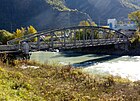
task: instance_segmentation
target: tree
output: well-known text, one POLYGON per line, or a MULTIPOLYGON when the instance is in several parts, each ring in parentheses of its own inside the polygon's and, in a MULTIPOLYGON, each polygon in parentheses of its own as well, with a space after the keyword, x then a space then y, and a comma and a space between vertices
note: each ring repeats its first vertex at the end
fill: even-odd
POLYGON ((94 22, 88 21, 84 20, 86 21, 81 21, 79 24, 79 26, 96 26, 98 25, 94 22))
POLYGON ((29 26, 28 28, 27 26, 28 32, 29 34, 33 34, 38 32, 37 31, 33 26, 29 26))
MULTIPOLYGON (((91 29, 87 29, 86 32, 84 30, 80 30, 82 31, 76 33, 76 39, 81 38, 79 39, 83 39, 84 34, 86 38, 89 39, 91 38, 91 29)), ((94 22, 88 21, 84 20, 86 21, 81 21, 79 24, 79 26, 96 26, 98 25, 94 22)), ((98 35, 95 31, 94 34, 94 36, 97 38, 99 38, 99 33, 98 35)))
MULTIPOLYGON (((37 31, 33 26, 29 26, 28 28, 27 26, 27 33, 29 34, 33 34, 37 33, 37 31)), ((35 38, 30 41, 36 42, 37 40, 37 38, 35 38)))
MULTIPOLYGON (((25 36, 29 34, 33 34, 37 33, 37 30, 32 26, 30 26, 26 28, 21 27, 21 29, 17 29, 15 33, 14 31, 14 38, 19 38, 23 36, 25 36)), ((36 41, 38 39, 35 38, 31 41, 36 41)))
POLYGON ((23 35, 23 36, 28 35, 28 33, 26 29, 26 28, 21 27, 21 31, 23 35))
POLYGON ((14 38, 19 38, 23 36, 24 36, 23 29, 22 30, 18 29, 17 29, 15 33, 14 31, 14 38))
POLYGON ((140 43, 140 10, 133 12, 128 15, 129 19, 133 21, 134 21, 137 26, 137 30, 131 40, 131 42, 136 44, 139 43, 140 43))
POLYGON ((12 33, 9 32, 5 30, 0 30, 0 40, 1 44, 6 44, 7 42, 8 41, 14 38, 12 33))
POLYGON ((81 21, 79 24, 79 26, 90 26, 90 23, 87 21, 81 21))
POLYGON ((96 26, 98 25, 94 22, 91 22, 91 26, 96 26))
POLYGON ((19 38, 26 35, 30 34, 34 34, 38 32, 37 31, 33 26, 29 26, 29 27, 26 28, 28 29, 21 27, 21 29, 17 29, 15 33, 14 31, 14 34, 15 38, 19 38))
POLYGON ((139 33, 140 31, 140 10, 133 12, 128 15, 129 19, 135 22, 136 24, 138 29, 137 30, 139 33))

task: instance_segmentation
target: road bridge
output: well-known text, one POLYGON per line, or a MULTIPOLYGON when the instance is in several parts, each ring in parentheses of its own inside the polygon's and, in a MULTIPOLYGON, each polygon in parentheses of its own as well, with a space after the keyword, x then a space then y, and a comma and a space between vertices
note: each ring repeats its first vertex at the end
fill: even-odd
POLYGON ((0 46, 0 50, 1 52, 8 51, 20 51, 22 46, 22 43, 27 41, 30 47, 30 51, 48 50, 61 49, 70 49, 84 47, 98 46, 105 45, 113 45, 111 44, 118 45, 123 45, 125 48, 123 49, 127 50, 126 48, 127 48, 126 46, 129 42, 129 38, 124 34, 120 32, 113 29, 101 27, 89 26, 78 26, 74 27, 71 27, 59 29, 52 30, 46 31, 42 31, 37 33, 24 36, 20 38, 14 39, 7 42, 7 45, 3 46, 5 45, 0 46))

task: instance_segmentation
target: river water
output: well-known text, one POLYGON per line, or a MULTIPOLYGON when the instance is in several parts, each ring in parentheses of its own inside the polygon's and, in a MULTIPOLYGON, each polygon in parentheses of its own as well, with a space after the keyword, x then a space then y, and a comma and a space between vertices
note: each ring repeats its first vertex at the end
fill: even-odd
POLYGON ((69 65, 68 64, 75 66, 73 67, 82 67, 84 71, 89 73, 101 75, 106 75, 110 74, 115 76, 119 76, 123 78, 127 78, 132 81, 135 81, 140 80, 140 56, 121 56, 105 55, 87 54, 80 53, 76 53, 71 51, 61 52, 43 52, 39 51, 41 52, 36 52, 32 53, 31 58, 31 60, 33 60, 37 61, 41 63, 51 63, 49 64, 57 63, 65 65, 69 65))

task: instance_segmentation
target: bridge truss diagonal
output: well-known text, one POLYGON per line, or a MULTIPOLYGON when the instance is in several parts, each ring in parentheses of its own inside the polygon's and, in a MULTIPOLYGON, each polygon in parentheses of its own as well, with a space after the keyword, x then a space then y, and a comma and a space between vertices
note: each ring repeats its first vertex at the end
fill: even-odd
POLYGON ((62 49, 68 49, 84 47, 99 46, 103 45, 120 44, 127 43, 129 42, 129 38, 124 34, 118 31, 108 28, 99 27, 91 26, 78 26, 76 27, 70 27, 66 28, 58 29, 47 31, 43 31, 33 34, 27 35, 29 36, 24 36, 20 38, 8 41, 8 44, 11 45, 16 45, 14 44, 21 46, 22 42, 26 41, 29 43, 30 49, 31 51, 44 50, 62 49))

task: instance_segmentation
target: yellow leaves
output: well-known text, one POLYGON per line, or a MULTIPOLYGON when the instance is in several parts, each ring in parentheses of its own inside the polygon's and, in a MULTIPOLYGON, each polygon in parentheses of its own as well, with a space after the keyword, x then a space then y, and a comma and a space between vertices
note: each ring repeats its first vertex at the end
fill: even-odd
POLYGON ((4 69, 0 67, 0 72, 4 72, 5 70, 4 69))
POLYGON ((79 24, 79 26, 90 26, 90 23, 87 21, 81 21, 79 24))
POLYGON ((135 22, 138 28, 140 27, 140 10, 133 12, 128 15, 129 19, 135 22))
MULTIPOLYGON (((15 33, 14 31, 14 38, 19 38, 29 34, 33 34, 37 33, 37 31, 33 26, 29 26, 29 27, 26 28, 28 29, 21 27, 21 29, 17 29, 15 33)), ((32 40, 32 41, 36 41, 36 38, 32 40)))
POLYGON ((17 34, 20 34, 21 32, 20 28, 19 30, 18 28, 16 31, 17 34))
POLYGON ((19 38, 23 36, 24 35, 22 31, 23 30, 17 29, 15 33, 14 32, 14 37, 17 38, 19 38))
POLYGON ((86 21, 81 21, 79 24, 79 26, 96 26, 98 25, 94 22, 90 22, 85 20, 86 21))
MULTIPOLYGON (((28 28, 27 26, 27 33, 29 34, 33 34, 37 33, 37 31, 33 26, 29 26, 28 28)), ((37 38, 35 38, 30 41, 36 42, 37 40, 37 38)))
POLYGON ((140 32, 136 31, 134 35, 131 39, 130 42, 133 43, 135 42, 138 43, 140 42, 140 32))
POLYGON ((137 39, 133 37, 130 41, 132 43, 137 39))
POLYGON ((96 26, 98 25, 94 22, 91 22, 91 26, 96 26))
POLYGON ((7 42, 8 41, 12 39, 13 39, 13 34, 5 30, 0 30, 0 40, 1 44, 6 44, 7 42))
POLYGON ((27 26, 28 32, 28 33, 32 34, 37 33, 37 31, 33 26, 29 26, 28 28, 27 26))

